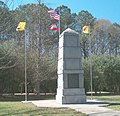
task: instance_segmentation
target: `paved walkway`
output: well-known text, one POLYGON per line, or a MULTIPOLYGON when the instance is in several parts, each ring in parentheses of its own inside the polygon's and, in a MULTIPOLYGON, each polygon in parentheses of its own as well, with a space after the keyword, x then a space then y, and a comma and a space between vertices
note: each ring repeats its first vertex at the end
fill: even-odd
POLYGON ((32 103, 38 107, 42 107, 57 108, 67 108, 65 107, 69 108, 74 109, 77 111, 79 111, 88 115, 89 116, 120 116, 120 112, 119 111, 115 111, 110 109, 108 109, 104 107, 99 107, 101 106, 105 106, 109 104, 101 102, 94 100, 87 100, 87 103, 83 104, 63 104, 63 105, 58 103, 54 100, 37 100, 35 101, 31 101, 32 103))

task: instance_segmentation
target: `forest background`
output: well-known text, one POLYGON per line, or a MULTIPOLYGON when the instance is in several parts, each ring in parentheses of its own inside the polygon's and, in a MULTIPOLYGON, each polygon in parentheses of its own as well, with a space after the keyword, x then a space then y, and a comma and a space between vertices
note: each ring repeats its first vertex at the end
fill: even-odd
MULTIPOLYGON (((0 94, 7 93, 13 94, 16 93, 24 93, 24 74, 25 42, 25 35, 24 31, 20 32, 16 32, 16 27, 20 21, 26 21, 26 30, 27 34, 26 38, 27 48, 27 81, 28 93, 35 92, 39 94, 41 92, 47 93, 48 92, 56 93, 57 77, 57 65, 58 49, 59 33, 49 29, 48 26, 54 23, 58 23, 56 21, 51 19, 48 13, 49 7, 44 4, 27 4, 19 7, 14 10, 10 10, 4 2, 0 1, 0 94)), ((68 28, 70 28, 76 31, 81 34, 80 38, 80 42, 83 59, 82 60, 85 82, 85 88, 86 92, 90 91, 90 56, 92 59, 93 83, 93 91, 98 92, 105 91, 116 94, 120 93, 120 25, 116 23, 112 23, 108 20, 103 19, 99 20, 93 16, 89 11, 81 10, 78 14, 74 13, 71 13, 71 9, 66 6, 62 5, 55 9, 60 11, 60 21, 61 23, 60 28, 61 32, 68 28), (86 34, 82 33, 82 27, 86 25, 90 25, 90 34, 86 34), (90 54, 90 47, 91 49, 91 57, 90 54)))

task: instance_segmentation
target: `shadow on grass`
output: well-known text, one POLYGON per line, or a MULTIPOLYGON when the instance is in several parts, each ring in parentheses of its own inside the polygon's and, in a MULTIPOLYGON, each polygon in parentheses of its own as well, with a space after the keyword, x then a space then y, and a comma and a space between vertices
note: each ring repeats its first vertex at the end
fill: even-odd
POLYGON ((16 114, 15 112, 9 113, 11 112, 2 114, 2 116, 10 116, 15 115, 16 116, 29 115, 29 114, 32 115, 32 114, 37 115, 35 114, 39 115, 37 114, 42 114, 39 110, 40 109, 35 110, 31 110, 23 111, 19 112, 21 111, 16 111, 16 114))
POLYGON ((111 104, 109 102, 105 102, 99 101, 101 102, 97 102, 93 101, 95 102, 86 102, 86 104, 102 104, 100 105, 105 104, 111 104))
POLYGON ((116 105, 120 105, 120 103, 110 103, 109 102, 110 106, 116 105))
POLYGON ((25 110, 20 112, 19 110, 15 112, 9 113, 11 112, 7 113, 5 113, 1 116, 12 116, 13 115, 18 116, 27 115, 25 116, 30 116, 34 115, 35 116, 35 115, 44 116, 55 116, 55 115, 60 116, 63 115, 61 116, 66 116, 64 115, 69 116, 70 115, 71 116, 75 115, 79 116, 77 115, 81 116, 87 116, 85 114, 83 115, 79 112, 77 112, 70 110, 69 112, 69 109, 65 108, 67 109, 64 108, 63 110, 62 108, 58 109, 44 108, 38 108, 40 109, 29 110, 25 111, 25 110))
MULTIPOLYGON (((21 95, 17 96, 0 96, 0 102, 11 102, 20 101, 24 101, 25 100, 25 96, 21 95)), ((41 96, 35 95, 28 95, 28 101, 31 100, 44 100, 55 99, 55 96, 53 95, 39 95, 41 96)))

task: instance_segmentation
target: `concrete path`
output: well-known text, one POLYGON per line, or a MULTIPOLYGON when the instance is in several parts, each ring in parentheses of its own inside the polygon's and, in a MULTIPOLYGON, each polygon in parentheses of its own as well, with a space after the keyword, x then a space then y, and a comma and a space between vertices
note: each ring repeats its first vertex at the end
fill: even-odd
POLYGON ((100 107, 100 106, 104 106, 109 105, 109 104, 101 102, 94 100, 87 100, 87 103, 83 104, 63 104, 63 105, 58 103, 54 100, 37 100, 35 101, 31 101, 32 103, 38 107, 42 107, 55 108, 67 108, 65 107, 69 108, 74 109, 77 111, 79 111, 88 115, 89 116, 120 116, 120 112, 119 111, 115 111, 110 109, 108 109, 104 107, 100 107))

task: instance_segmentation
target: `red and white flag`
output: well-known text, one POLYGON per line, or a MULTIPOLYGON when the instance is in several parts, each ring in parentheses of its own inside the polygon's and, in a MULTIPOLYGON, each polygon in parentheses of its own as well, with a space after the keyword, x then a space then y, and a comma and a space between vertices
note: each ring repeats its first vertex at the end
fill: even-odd
POLYGON ((55 22, 54 24, 50 25, 49 28, 54 31, 58 31, 59 29, 56 24, 55 22))

